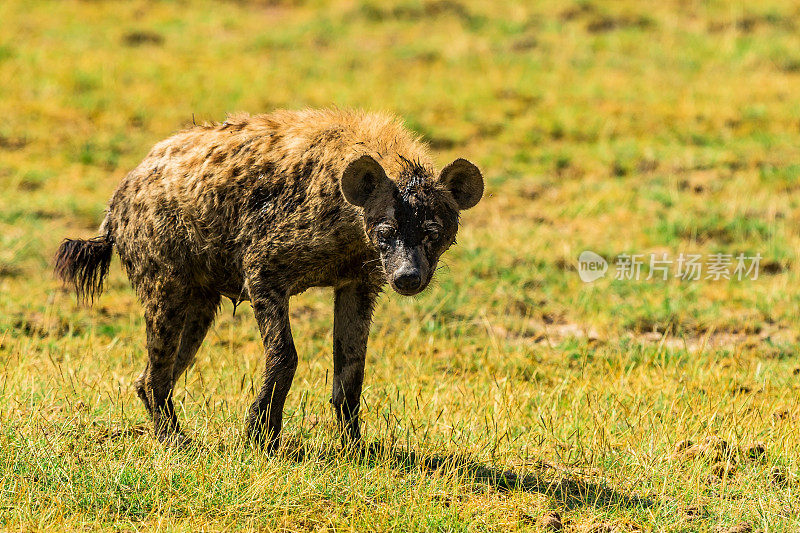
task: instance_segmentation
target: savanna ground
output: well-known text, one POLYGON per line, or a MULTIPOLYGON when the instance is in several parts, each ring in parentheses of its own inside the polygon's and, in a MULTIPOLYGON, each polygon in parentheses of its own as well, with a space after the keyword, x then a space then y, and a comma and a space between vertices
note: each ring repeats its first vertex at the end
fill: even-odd
POLYGON ((800 245, 800 10, 791 2, 484 2, 463 0, 302 2, 5 1, 0 9, 0 297, 0 526, 9 529, 151 529, 528 530, 625 531, 796 530, 800 465, 797 250, 800 245), (329 406, 332 291, 313 290, 294 300, 292 317, 300 364, 287 405, 284 451, 270 458, 243 444, 243 420, 264 366, 251 308, 226 305, 176 396, 182 420, 200 445, 189 452, 156 445, 131 383, 145 363, 142 313, 116 260, 107 293, 91 309, 83 307, 50 276, 52 254, 63 236, 94 236, 112 188, 157 141, 194 121, 223 120, 227 112, 334 105, 393 111, 430 142, 441 165, 463 155, 483 167, 488 187, 484 201, 464 216, 458 245, 449 252, 433 287, 415 299, 387 293, 380 300, 371 337, 364 399, 367 451, 342 453, 329 406), (622 253, 760 253, 764 258, 756 281, 602 280, 586 285, 577 277, 576 258, 585 248, 610 258, 622 253))

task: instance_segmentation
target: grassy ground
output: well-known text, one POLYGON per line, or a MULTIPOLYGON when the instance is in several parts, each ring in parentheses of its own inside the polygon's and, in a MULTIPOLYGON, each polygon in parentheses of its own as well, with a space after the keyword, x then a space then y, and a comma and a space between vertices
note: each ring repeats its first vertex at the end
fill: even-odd
POLYGON ((727 531, 737 523, 772 532, 799 529, 800 365, 797 359, 800 135, 800 12, 792 2, 661 1, 493 2, 438 0, 307 2, 11 2, 0 2, 0 363, 0 526, 10 529, 163 529, 514 530, 565 528, 576 531, 727 531), (194 120, 224 119, 225 112, 334 105, 395 111, 431 142, 440 165, 464 155, 483 167, 489 187, 483 203, 465 215, 463 229, 433 287, 417 298, 383 295, 371 337, 364 413, 369 451, 346 455, 339 450, 328 403, 333 299, 327 289, 296 297, 292 317, 301 363, 287 404, 284 451, 269 458, 242 445, 242 423, 263 366, 251 309, 224 309, 176 396, 183 421, 202 446, 190 452, 167 451, 154 443, 131 385, 144 363, 142 314, 116 261, 109 290, 93 309, 83 308, 50 277, 50 259, 61 237, 94 235, 113 187, 155 142, 194 120), (622 253, 761 253, 763 269, 756 281, 579 281, 575 259, 585 248, 610 258, 622 253))

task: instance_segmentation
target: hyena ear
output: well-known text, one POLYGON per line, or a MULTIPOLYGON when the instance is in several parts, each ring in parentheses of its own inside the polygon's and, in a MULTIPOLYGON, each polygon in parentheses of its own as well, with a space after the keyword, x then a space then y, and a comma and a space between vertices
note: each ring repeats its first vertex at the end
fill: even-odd
POLYGON ((386 183, 390 181, 381 165, 375 159, 368 155, 363 155, 348 164, 341 177, 341 189, 344 196, 347 201, 352 204, 359 207, 363 207, 374 193, 379 192, 386 183))
POLYGON ((483 194, 484 188, 484 181, 480 170, 472 163, 464 159, 460 158, 447 165, 441 172, 439 178, 439 182, 449 190, 456 201, 460 210, 468 209, 476 205, 480 200, 483 194))

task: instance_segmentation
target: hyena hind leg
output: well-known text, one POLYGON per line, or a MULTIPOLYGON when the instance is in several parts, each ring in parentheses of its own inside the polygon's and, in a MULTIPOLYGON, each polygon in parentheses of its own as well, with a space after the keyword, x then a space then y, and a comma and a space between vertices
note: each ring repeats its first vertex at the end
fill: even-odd
POLYGON ((198 290, 187 303, 187 308, 190 310, 185 319, 173 371, 173 388, 182 375, 192 363, 215 318, 221 299, 220 295, 198 290))
POLYGON ((148 362, 139 377, 135 380, 134 385, 137 395, 142 402, 149 416, 152 417, 152 407, 149 400, 145 383, 149 372, 149 362, 148 362))
POLYGON ((136 381, 137 392, 153 420, 156 438, 163 442, 183 442, 174 408, 172 394, 174 383, 173 374, 178 353, 178 349, 184 324, 189 311, 187 300, 189 293, 181 282, 169 280, 157 280, 153 287, 147 287, 148 291, 140 291, 140 294, 157 295, 159 297, 143 301, 145 309, 145 317, 148 357, 148 363, 143 373, 136 381))
MULTIPOLYGON (((190 310, 185 318, 180 335, 180 339, 173 369, 173 389, 182 375, 192 363, 216 315, 220 301, 220 295, 197 290, 187 302, 186 308, 190 310)), ((137 394, 143 403, 149 415, 153 416, 152 409, 145 384, 149 371, 150 366, 149 361, 144 370, 134 383, 137 394)))

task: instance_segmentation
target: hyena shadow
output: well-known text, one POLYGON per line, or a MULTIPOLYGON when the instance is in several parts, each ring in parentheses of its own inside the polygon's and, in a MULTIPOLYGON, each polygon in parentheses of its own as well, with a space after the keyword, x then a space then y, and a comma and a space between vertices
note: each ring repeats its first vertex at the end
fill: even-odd
MULTIPOLYGON (((544 495, 552 499, 563 509, 569 510, 581 507, 647 509, 656 506, 658 502, 653 497, 622 491, 606 484, 583 480, 545 464, 540 463, 527 472, 487 464, 465 454, 444 454, 434 455, 424 454, 379 441, 343 447, 333 440, 321 445, 312 445, 295 434, 286 436, 279 454, 283 459, 296 462, 319 461, 331 463, 344 461, 366 466, 377 465, 386 466, 400 473, 419 471, 431 475, 437 474, 456 477, 477 491, 487 488, 501 492, 520 492, 544 495)), ((139 425, 131 427, 117 426, 99 432, 98 441, 121 438, 138 438, 146 434, 146 426, 139 425)), ((206 452, 213 451, 227 453, 244 450, 255 451, 250 447, 238 448, 244 441, 235 444, 225 443, 209 447, 194 441, 193 445, 183 449, 206 452)))
POLYGON ((605 484, 583 480, 565 473, 560 473, 548 466, 543 464, 529 472, 524 473, 512 469, 488 465, 464 454, 426 455, 378 442, 374 442, 346 450, 333 448, 310 450, 298 440, 289 439, 283 450, 286 457, 298 461, 304 461, 312 458, 333 460, 344 455, 351 461, 363 464, 381 464, 402 472, 422 471, 428 474, 444 473, 472 483, 476 491, 486 487, 501 492, 520 492, 544 495, 552 499, 561 507, 567 510, 590 506, 598 508, 634 508, 647 509, 656 506, 655 498, 622 491, 605 484))

